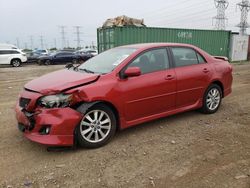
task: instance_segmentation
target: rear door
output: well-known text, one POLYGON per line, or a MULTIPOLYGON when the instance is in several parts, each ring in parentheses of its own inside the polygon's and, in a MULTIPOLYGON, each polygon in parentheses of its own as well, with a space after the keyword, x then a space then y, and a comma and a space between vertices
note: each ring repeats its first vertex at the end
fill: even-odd
POLYGON ((55 62, 60 63, 66 62, 65 57, 65 53, 63 52, 61 53, 59 53, 56 55, 55 62))
POLYGON ((11 51, 5 50, 0 50, 0 64, 10 64, 11 54, 10 55, 11 51))
POLYGON ((209 65, 206 61, 204 57, 195 50, 191 48, 185 47, 171 47, 173 59, 175 65, 175 69, 177 81, 177 87, 176 106, 177 108, 196 104, 199 100, 203 98, 203 94, 211 78, 211 70, 209 65))
POLYGON ((65 62, 72 62, 74 55, 74 54, 70 52, 66 52, 68 53, 65 53, 65 62))
POLYGON ((0 50, 0 64, 4 64, 7 63, 3 60, 5 59, 4 54, 2 50, 0 50))
POLYGON ((142 74, 137 77, 132 77, 120 80, 119 86, 123 100, 124 105, 125 117, 126 121, 131 121, 157 114, 171 110, 175 108, 176 86, 176 79, 174 69, 170 69, 168 54, 166 48, 159 49, 153 49, 148 51, 141 54, 135 59, 130 63, 128 67, 140 67, 142 74))

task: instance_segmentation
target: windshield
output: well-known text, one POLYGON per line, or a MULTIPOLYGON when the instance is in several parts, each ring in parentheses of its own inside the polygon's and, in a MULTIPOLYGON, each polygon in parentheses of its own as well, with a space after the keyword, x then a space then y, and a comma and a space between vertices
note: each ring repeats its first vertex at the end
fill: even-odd
POLYGON ((111 72, 116 67, 124 60, 134 52, 137 50, 134 48, 113 48, 115 49, 108 50, 90 59, 78 67, 78 70, 84 70, 89 72, 105 74, 111 72))

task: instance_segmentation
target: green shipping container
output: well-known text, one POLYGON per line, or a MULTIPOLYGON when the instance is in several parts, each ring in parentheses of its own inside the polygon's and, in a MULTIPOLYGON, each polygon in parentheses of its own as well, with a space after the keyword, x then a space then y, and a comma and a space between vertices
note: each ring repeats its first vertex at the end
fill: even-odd
POLYGON ((204 50, 212 55, 229 57, 229 53, 230 39, 231 31, 204 30, 190 29, 161 28, 141 27, 133 27, 129 26, 127 27, 123 27, 101 28, 97 29, 97 33, 98 49, 99 53, 111 48, 124 45, 130 44, 141 43, 162 42, 166 42, 183 43, 192 44, 204 50))

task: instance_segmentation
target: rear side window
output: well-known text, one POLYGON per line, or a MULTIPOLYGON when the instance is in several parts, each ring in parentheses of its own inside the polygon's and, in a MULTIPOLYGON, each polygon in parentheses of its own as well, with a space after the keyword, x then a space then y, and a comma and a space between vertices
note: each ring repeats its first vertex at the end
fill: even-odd
POLYGON ((64 56, 66 54, 62 53, 59 53, 55 55, 59 57, 61 56, 64 56))
POLYGON ((172 48, 173 56, 175 62, 175 66, 178 67, 187 66, 192 65, 199 64, 200 61, 202 62, 203 61, 204 63, 204 57, 203 59, 200 55, 200 60, 199 60, 198 53, 192 49, 190 48, 175 47, 177 48, 172 48))
POLYGON ((206 63, 206 61, 203 56, 202 56, 198 53, 197 52, 197 56, 199 63, 206 63))
POLYGON ((20 52, 13 50, 15 51, 11 51, 11 54, 20 54, 20 52))

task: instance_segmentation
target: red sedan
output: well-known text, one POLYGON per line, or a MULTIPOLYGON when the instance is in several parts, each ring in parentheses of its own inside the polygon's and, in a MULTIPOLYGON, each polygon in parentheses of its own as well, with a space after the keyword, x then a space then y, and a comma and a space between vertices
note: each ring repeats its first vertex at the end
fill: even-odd
POLYGON ((15 109, 19 128, 28 139, 43 144, 53 146, 69 146, 77 143, 82 147, 94 148, 102 146, 110 140, 118 129, 124 129, 144 122, 190 110, 198 109, 207 114, 215 113, 218 109, 223 98, 231 93, 232 81, 232 67, 224 57, 213 57, 197 47, 186 44, 161 43, 153 44, 139 44, 120 47, 109 50, 91 59, 77 67, 71 67, 48 74, 27 83, 21 93, 15 109))

